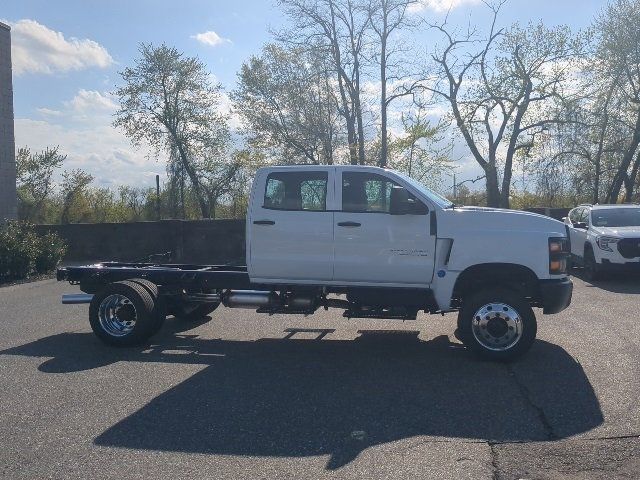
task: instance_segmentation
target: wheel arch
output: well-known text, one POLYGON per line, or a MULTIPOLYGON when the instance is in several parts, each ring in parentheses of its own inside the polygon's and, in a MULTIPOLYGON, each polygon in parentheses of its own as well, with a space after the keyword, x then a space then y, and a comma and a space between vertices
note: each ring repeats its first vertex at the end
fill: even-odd
POLYGON ((528 267, 520 264, 510 263, 497 263, 484 263, 471 266, 461 272, 456 281, 453 291, 453 297, 460 300, 469 293, 478 291, 489 286, 494 287, 503 287, 518 291, 526 297, 535 298, 539 296, 538 278, 534 271, 528 267))

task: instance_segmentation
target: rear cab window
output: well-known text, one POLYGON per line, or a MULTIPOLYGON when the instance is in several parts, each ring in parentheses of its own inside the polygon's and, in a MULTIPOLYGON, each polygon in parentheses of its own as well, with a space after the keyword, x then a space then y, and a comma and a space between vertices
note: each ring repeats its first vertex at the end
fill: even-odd
POLYGON ((328 172, 316 171, 307 171, 303 172, 273 172, 268 175, 265 188, 263 208, 275 210, 302 211, 326 211, 328 172))

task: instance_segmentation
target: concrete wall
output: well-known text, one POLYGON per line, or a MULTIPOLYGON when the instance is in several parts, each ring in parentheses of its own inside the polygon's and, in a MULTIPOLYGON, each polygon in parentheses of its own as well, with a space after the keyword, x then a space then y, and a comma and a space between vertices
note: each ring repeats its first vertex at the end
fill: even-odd
POLYGON ((69 247, 65 261, 76 262, 108 260, 129 261, 137 260, 150 254, 172 252, 172 263, 221 264, 245 264, 245 220, 203 220, 197 221, 166 220, 155 222, 48 225, 35 226, 40 232, 53 231, 65 239, 69 247))
POLYGON ((10 27, 0 22, 0 223, 7 219, 17 219, 16 177, 15 164, 15 150, 13 104, 10 27))

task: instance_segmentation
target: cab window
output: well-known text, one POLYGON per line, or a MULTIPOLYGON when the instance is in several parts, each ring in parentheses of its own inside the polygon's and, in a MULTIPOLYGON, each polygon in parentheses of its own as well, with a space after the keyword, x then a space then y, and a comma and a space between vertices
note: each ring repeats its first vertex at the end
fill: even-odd
POLYGON ((585 208, 577 208, 573 210, 569 213, 569 218, 572 224, 583 221, 581 219, 582 215, 585 210, 585 208))
POLYGON ((263 208, 279 210, 308 211, 325 211, 327 190, 328 172, 276 172, 268 175, 266 184, 263 208))
MULTIPOLYGON (((342 211, 348 212, 371 213, 389 213, 391 192, 394 186, 399 186, 398 184, 383 176, 374 173, 354 172, 344 172, 342 175, 342 211)), ((410 192, 408 197, 415 202, 422 204, 410 192)), ((424 207, 424 212, 426 215, 428 208, 424 207)))
POLYGON ((587 208, 583 208, 579 216, 579 220, 577 221, 584 223, 588 225, 589 223, 589 216, 590 210, 587 208))

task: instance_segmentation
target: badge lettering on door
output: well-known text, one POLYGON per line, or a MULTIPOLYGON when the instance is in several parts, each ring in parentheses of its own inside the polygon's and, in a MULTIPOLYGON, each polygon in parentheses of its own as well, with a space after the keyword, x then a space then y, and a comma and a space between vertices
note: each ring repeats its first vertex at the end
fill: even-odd
POLYGON ((390 252, 392 255, 407 256, 418 256, 425 257, 429 255, 427 251, 414 249, 391 249, 390 252))

